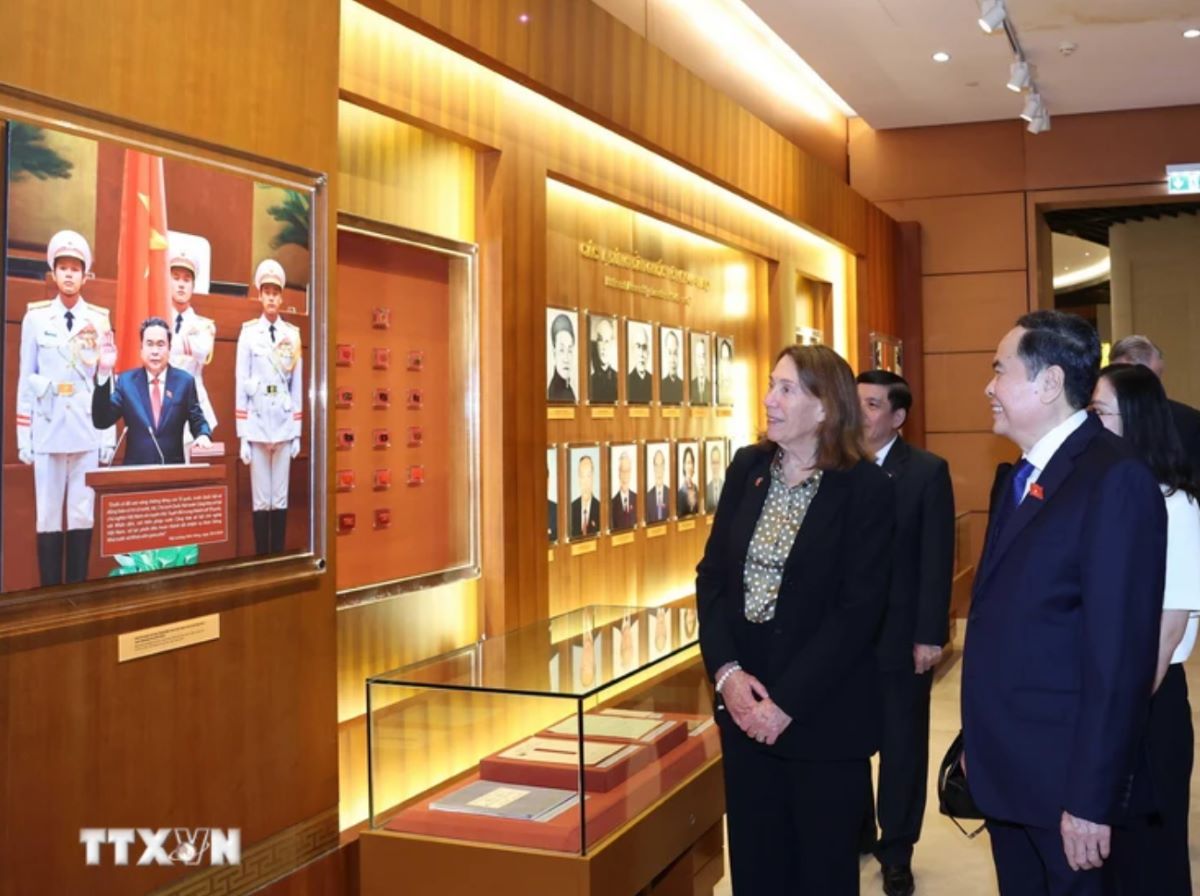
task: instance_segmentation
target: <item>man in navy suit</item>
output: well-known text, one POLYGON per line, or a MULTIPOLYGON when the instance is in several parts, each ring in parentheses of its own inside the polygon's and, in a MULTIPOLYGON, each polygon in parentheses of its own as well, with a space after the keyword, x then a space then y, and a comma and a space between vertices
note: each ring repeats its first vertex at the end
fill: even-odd
POLYGON ((187 372, 169 365, 171 333, 166 320, 150 316, 140 326, 142 366, 120 374, 113 385, 112 372, 116 362, 116 352, 110 336, 102 347, 97 374, 97 385, 92 397, 92 424, 101 429, 114 425, 118 419, 124 419, 127 443, 123 461, 125 465, 180 464, 185 462, 183 450, 184 425, 189 427, 197 446, 209 447, 211 432, 200 403, 194 378, 187 372))
POLYGON ((975 801, 987 817, 1001 896, 1086 896, 1106 892, 1112 826, 1127 816, 1134 773, 1154 678, 1165 568, 1166 510, 1155 478, 1123 442, 1085 412, 1097 375, 1101 347, 1095 330, 1081 318, 1050 310, 1024 315, 999 344, 986 393, 992 406, 994 431, 1018 444, 1023 456, 1016 466, 1001 465, 993 490, 988 533, 975 581, 964 652, 962 695, 966 774, 975 801))
POLYGON ((570 507, 570 525, 569 536, 574 539, 599 534, 600 512, 600 504, 594 493, 594 467, 592 458, 585 454, 580 457, 577 468, 577 484, 579 496, 572 501, 570 507))

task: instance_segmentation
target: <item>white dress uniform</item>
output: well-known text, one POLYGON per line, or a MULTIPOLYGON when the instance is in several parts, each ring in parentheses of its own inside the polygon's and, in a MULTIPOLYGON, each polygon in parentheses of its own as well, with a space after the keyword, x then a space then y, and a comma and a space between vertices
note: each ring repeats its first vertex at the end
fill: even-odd
POLYGON ((251 449, 250 469, 253 511, 283 510, 287 507, 292 441, 300 437, 303 418, 303 384, 300 329, 278 317, 273 324, 264 315, 244 324, 238 339, 236 363, 236 436, 249 441, 251 449))
MULTIPOLYGON (((191 374, 195 381, 198 400, 211 430, 215 430, 217 423, 215 412, 203 381, 203 368, 211 362, 215 343, 216 326, 214 320, 198 315, 190 305, 182 313, 172 306, 174 313, 169 322, 172 330, 170 356, 170 364, 191 374)), ((185 444, 191 441, 190 430, 185 428, 185 444)))

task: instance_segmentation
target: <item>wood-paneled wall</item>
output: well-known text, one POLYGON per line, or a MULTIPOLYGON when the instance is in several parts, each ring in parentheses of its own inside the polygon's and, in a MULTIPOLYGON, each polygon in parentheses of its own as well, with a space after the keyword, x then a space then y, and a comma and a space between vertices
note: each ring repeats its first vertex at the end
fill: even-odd
MULTIPOLYGON (((91 605, 51 599, 55 612, 42 613, 46 603, 2 608, 4 630, 29 632, 0 638, 0 894, 57 893, 128 894, 187 883, 191 892, 243 893, 297 867, 336 843, 337 783, 333 577, 283 563, 269 586, 254 569, 175 581, 168 589, 150 579, 130 583, 126 610, 82 625, 71 618, 91 605), (112 866, 110 850, 99 868, 85 865, 80 827, 241 827, 244 866, 220 882, 205 868, 112 866), (118 633, 204 613, 220 612, 220 640, 119 665, 115 646, 118 633)), ((12 0, 0 5, 0 26, 8 46, 0 58, 0 104, 76 123, 84 118, 38 97, 95 110, 100 116, 85 123, 123 133, 107 116, 318 172, 332 171, 336 163, 337 3, 215 0, 194 15, 143 0, 91 4, 60 0, 12 0)))
POLYGON ((860 120, 851 121, 849 145, 851 185, 898 220, 920 222, 921 233, 927 447, 949 460, 959 511, 969 511, 974 555, 981 549, 989 491, 996 463, 1017 454, 1011 443, 991 434, 991 419, 983 394, 996 344, 1022 312, 1048 304, 1046 242, 1038 233, 1038 207, 1115 204, 1155 200, 1165 194, 1165 164, 1192 157, 1200 141, 1200 106, 1055 117, 1053 130, 1036 136, 1028 134, 1019 120, 874 132, 860 120))

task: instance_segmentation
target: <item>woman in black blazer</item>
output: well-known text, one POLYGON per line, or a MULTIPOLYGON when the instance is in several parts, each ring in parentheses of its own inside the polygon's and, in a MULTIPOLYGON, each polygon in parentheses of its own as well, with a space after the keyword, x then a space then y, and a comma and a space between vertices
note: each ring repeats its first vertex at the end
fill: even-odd
POLYGON ((834 351, 822 346, 792 346, 779 353, 764 402, 768 423, 765 441, 740 450, 731 462, 696 582, 702 655, 718 693, 716 715, 722 737, 731 868, 735 896, 802 894, 859 894, 858 847, 870 786, 869 758, 878 747, 880 719, 873 645, 886 602, 890 573, 895 498, 889 477, 863 455, 858 397, 852 370, 834 351))

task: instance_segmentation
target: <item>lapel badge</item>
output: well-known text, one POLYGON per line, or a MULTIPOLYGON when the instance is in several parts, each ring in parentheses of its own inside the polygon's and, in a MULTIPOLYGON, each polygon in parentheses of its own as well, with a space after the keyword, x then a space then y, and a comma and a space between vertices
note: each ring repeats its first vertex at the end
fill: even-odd
POLYGON ((754 483, 755 487, 759 487, 762 483, 764 478, 760 476, 756 479, 754 483))
POLYGON ((1029 490, 1029 495, 1037 500, 1044 500, 1044 492, 1042 486, 1038 483, 1035 482, 1030 485, 1029 490))
POLYGON ((165 393, 167 399, 173 399, 173 395, 172 391, 168 390, 165 393))

